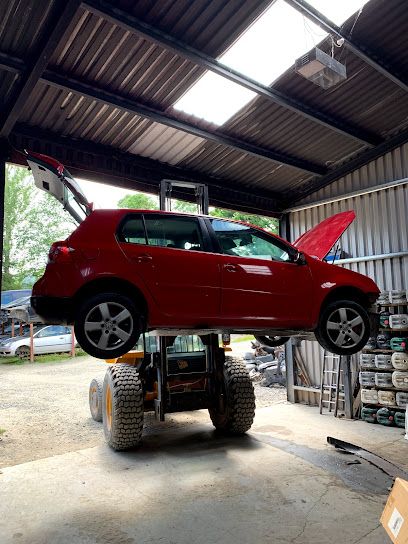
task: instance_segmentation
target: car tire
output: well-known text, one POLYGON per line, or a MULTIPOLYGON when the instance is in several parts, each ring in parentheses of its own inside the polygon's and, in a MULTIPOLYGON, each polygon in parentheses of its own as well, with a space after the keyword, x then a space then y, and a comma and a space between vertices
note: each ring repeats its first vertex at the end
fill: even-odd
POLYGON ((102 422, 102 406, 103 384, 103 380, 99 378, 96 378, 91 381, 89 389, 89 404, 91 415, 94 420, 98 422, 102 422))
POLYGON ((110 366, 106 373, 103 385, 102 404, 104 434, 109 446, 118 451, 132 448, 139 445, 142 438, 144 411, 144 401, 142 383, 138 372, 135 367, 130 365, 118 363, 110 366))
POLYGON ((30 356, 30 348, 27 346, 21 346, 16 350, 15 354, 21 359, 28 359, 30 356))
POLYGON ((142 319, 134 302, 126 296, 118 293, 101 293, 86 300, 79 309, 75 321, 75 335, 81 348, 90 355, 102 359, 110 359, 120 357, 132 349, 137 342, 142 331, 142 319), (115 318, 120 317, 120 322, 115 318))
POLYGON ((275 347, 280 346, 286 343, 289 339, 289 337, 273 336, 254 336, 257 341, 262 345, 260 346, 264 345, 270 347, 275 347))
POLYGON ((367 310, 360 304, 355 301, 347 300, 341 300, 330 303, 324 307, 321 313, 317 329, 315 331, 316 338, 323 348, 334 354, 341 355, 352 355, 360 351, 366 344, 370 335, 370 322, 367 310))
POLYGON ((225 361, 223 369, 223 381, 217 389, 219 391, 218 398, 214 398, 214 406, 208 410, 213 424, 217 430, 233 434, 243 434, 251 428, 255 414, 255 395, 253 385, 245 365, 242 361, 229 358, 225 361))

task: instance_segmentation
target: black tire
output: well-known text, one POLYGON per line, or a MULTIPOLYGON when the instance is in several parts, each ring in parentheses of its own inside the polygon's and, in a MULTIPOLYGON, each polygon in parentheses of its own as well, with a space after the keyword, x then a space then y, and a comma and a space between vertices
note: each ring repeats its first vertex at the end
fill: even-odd
POLYGON ((251 428, 255 414, 255 395, 253 385, 245 365, 242 361, 229 358, 225 361, 223 372, 223 382, 219 390, 219 394, 220 398, 214 399, 214 406, 208 410, 213 424, 217 429, 234 434, 242 434, 246 432, 251 428))
POLYGON ((275 347, 280 346, 286 343, 289 339, 289 337, 273 336, 254 336, 257 341, 262 345, 260 346, 264 345, 270 347, 275 347))
POLYGON ((103 385, 102 407, 103 415, 103 425, 105 437, 109 445, 117 451, 124 450, 138 446, 141 441, 143 428, 144 408, 144 404, 142 383, 137 370, 134 366, 123 364, 114 364, 109 367, 106 373, 103 385))
POLYGON ((16 351, 16 356, 17 356, 21 359, 28 359, 30 356, 30 348, 27 346, 20 346, 16 351))
POLYGON ((324 307, 321 313, 318 326, 315 332, 316 338, 323 348, 332 353, 339 355, 352 355, 360 351, 366 344, 370 335, 370 322, 367 310, 360 304, 354 301, 348 300, 341 300, 330 303, 324 307))
POLYGON ((132 300, 124 295, 116 293, 101 293, 86 300, 79 309, 75 322, 75 334, 81 348, 90 355, 102 359, 109 359, 118 357, 130 351, 137 342, 141 332, 141 316, 132 300), (115 318, 122 315, 126 315, 126 317, 117 322, 115 318))
POLYGON ((89 404, 91 415, 94 420, 98 422, 102 422, 102 407, 103 385, 103 380, 99 378, 96 378, 91 381, 89 389, 89 404))

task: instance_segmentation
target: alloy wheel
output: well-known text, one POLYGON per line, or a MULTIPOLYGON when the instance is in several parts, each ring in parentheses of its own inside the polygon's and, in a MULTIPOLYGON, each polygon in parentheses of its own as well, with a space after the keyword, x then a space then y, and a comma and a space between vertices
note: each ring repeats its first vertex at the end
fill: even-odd
POLYGON ((366 332, 366 327, 362 316, 353 308, 342 307, 336 309, 330 314, 326 325, 327 335, 334 344, 339 347, 352 348, 360 343, 366 332))
POLYGON ((84 330, 85 335, 88 341, 95 347, 102 350, 112 350, 116 349, 129 340, 132 333, 134 325, 133 318, 129 310, 121 304, 116 302, 104 302, 97 305, 90 310, 85 317, 84 330))

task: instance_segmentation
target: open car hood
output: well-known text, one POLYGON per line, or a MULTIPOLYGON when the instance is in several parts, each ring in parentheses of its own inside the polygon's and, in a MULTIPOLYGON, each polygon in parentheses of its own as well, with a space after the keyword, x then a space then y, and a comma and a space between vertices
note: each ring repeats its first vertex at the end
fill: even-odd
POLYGON ((78 223, 82 222, 92 211, 92 204, 89 203, 80 187, 64 166, 58 161, 45 155, 29 151, 26 151, 26 159, 33 175, 35 184, 38 188, 47 192, 55 197, 78 223))
POLYGON ((313 257, 323 260, 339 239, 342 234, 355 219, 355 211, 348 211, 336 214, 326 219, 299 237, 293 244, 298 249, 313 257))

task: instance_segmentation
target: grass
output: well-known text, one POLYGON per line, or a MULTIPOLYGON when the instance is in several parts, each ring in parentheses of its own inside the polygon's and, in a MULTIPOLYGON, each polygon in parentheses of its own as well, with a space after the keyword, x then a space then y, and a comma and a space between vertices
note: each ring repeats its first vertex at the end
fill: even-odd
MULTIPOLYGON (((69 353, 56 353, 54 354, 36 355, 34 358, 34 363, 49 363, 58 362, 66 360, 70 357, 69 353)), ((21 359, 18 357, 2 357, 0 360, 0 364, 21 365, 29 363, 29 359, 21 359)), ((87 354, 81 349, 77 347, 75 359, 77 357, 85 356, 87 354)))
POLYGON ((0 436, 6 432, 6 429, 2 428, 0 428, 0 436))
POLYGON ((252 335, 238 335, 240 336, 233 337, 231 340, 232 343, 234 343, 248 341, 254 340, 254 336, 252 335))

